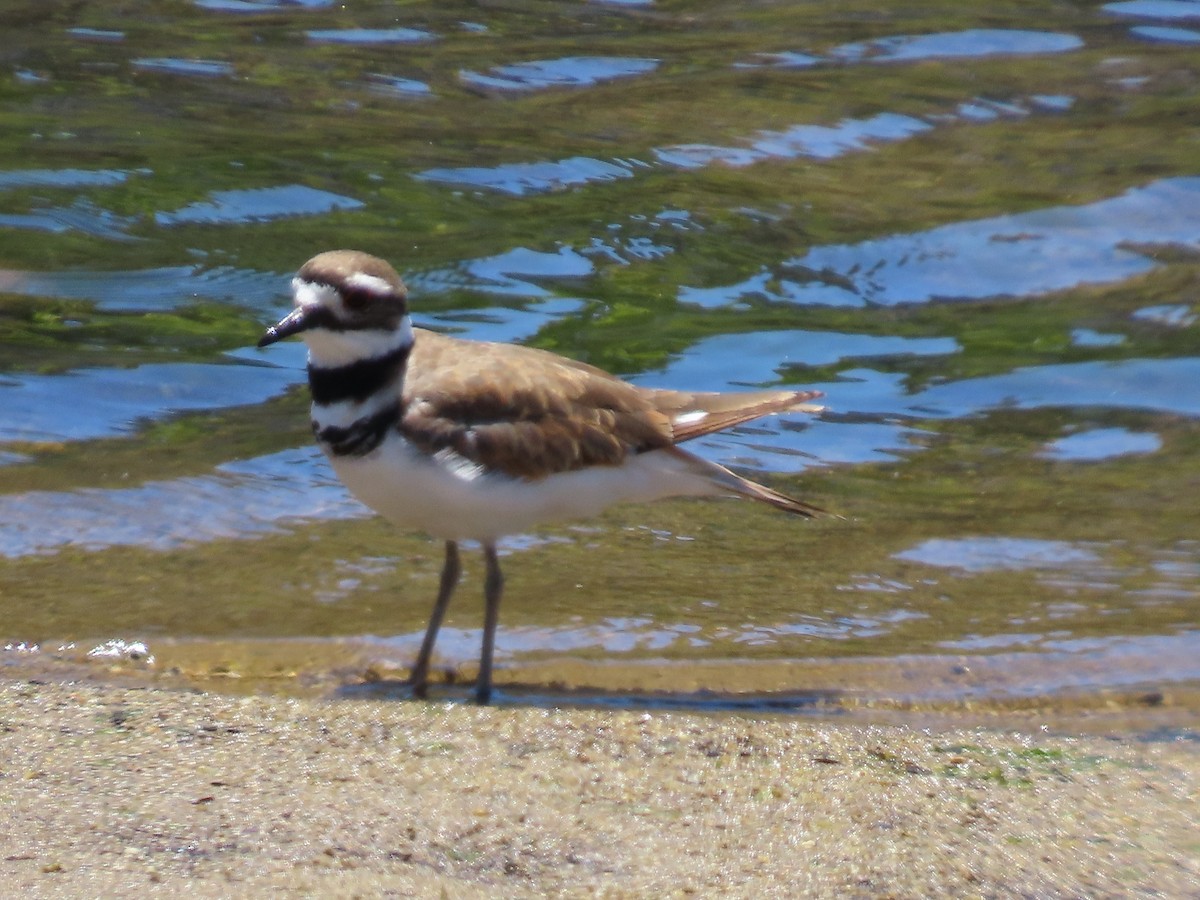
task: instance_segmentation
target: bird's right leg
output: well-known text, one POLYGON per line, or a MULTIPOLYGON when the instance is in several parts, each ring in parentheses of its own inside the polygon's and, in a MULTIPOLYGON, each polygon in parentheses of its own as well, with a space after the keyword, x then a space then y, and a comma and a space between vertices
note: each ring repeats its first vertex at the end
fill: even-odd
POLYGON ((432 652, 443 618, 461 574, 457 542, 448 539, 445 545, 445 559, 440 579, 439 590, 416 662, 413 667, 409 680, 415 696, 422 699, 426 697, 428 676, 432 652))

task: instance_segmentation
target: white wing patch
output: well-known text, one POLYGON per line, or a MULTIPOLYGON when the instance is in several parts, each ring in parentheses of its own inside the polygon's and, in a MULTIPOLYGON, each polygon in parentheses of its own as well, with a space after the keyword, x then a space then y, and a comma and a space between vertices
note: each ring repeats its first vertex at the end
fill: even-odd
POLYGON ((710 414, 702 410, 695 410, 687 412, 681 414, 674 419, 674 424, 679 425, 689 425, 703 421, 710 414))
POLYGON ((433 455, 434 461, 444 470, 461 481, 470 482, 475 481, 487 473, 485 468, 449 448, 443 448, 433 455))

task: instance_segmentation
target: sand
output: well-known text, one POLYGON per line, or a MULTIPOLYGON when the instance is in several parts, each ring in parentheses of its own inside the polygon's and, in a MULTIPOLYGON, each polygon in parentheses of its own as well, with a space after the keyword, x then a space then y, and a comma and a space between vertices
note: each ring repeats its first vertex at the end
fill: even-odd
POLYGON ((954 727, 931 730, 804 718, 522 707, 479 708, 463 703, 235 696, 94 682, 60 683, 0 679, 0 881, 6 896, 266 896, 769 896, 1200 896, 1200 748, 1193 739, 1136 740, 954 727))

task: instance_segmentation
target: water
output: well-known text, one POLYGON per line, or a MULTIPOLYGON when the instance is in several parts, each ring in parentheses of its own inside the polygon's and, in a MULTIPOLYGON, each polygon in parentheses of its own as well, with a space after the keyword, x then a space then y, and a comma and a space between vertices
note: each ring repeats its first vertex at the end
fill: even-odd
MULTIPOLYGON (((10 49, 0 148, 0 648, 6 670, 28 674, 56 668, 243 689, 353 693, 363 680, 400 678, 415 654, 436 585, 441 547, 383 524, 345 493, 309 439, 301 345, 254 349, 258 334, 286 308, 289 273, 316 251, 354 246, 391 259, 410 283, 418 324, 481 340, 521 341, 593 362, 645 385, 718 390, 781 384, 825 390, 825 413, 782 415, 695 442, 696 453, 743 469, 842 516, 805 524, 738 502, 667 502, 511 537, 504 546, 509 584, 497 651, 501 699, 757 709, 1110 708, 1153 701, 1194 724, 1200 656, 1200 541, 1194 502, 1200 446, 1200 124, 1196 119, 1198 3, 1134 1, 1078 10, 1051 4, 991 8, 985 22, 957 3, 879 16, 855 3, 673 6, 644 1, 519 8, 361 2, 352 13, 328 2, 204 1, 150 5, 136 19, 102 7, 0 14, 10 49)), ((471 678, 479 637, 480 562, 466 553, 467 576, 439 646, 441 668, 471 678)))

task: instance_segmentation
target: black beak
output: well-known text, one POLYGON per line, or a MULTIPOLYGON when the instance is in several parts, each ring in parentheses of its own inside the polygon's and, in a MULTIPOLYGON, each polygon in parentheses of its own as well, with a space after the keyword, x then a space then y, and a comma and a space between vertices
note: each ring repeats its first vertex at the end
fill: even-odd
POLYGON ((260 348, 267 346, 287 337, 304 331, 314 325, 312 311, 303 307, 297 307, 275 325, 267 329, 256 345, 260 348))

